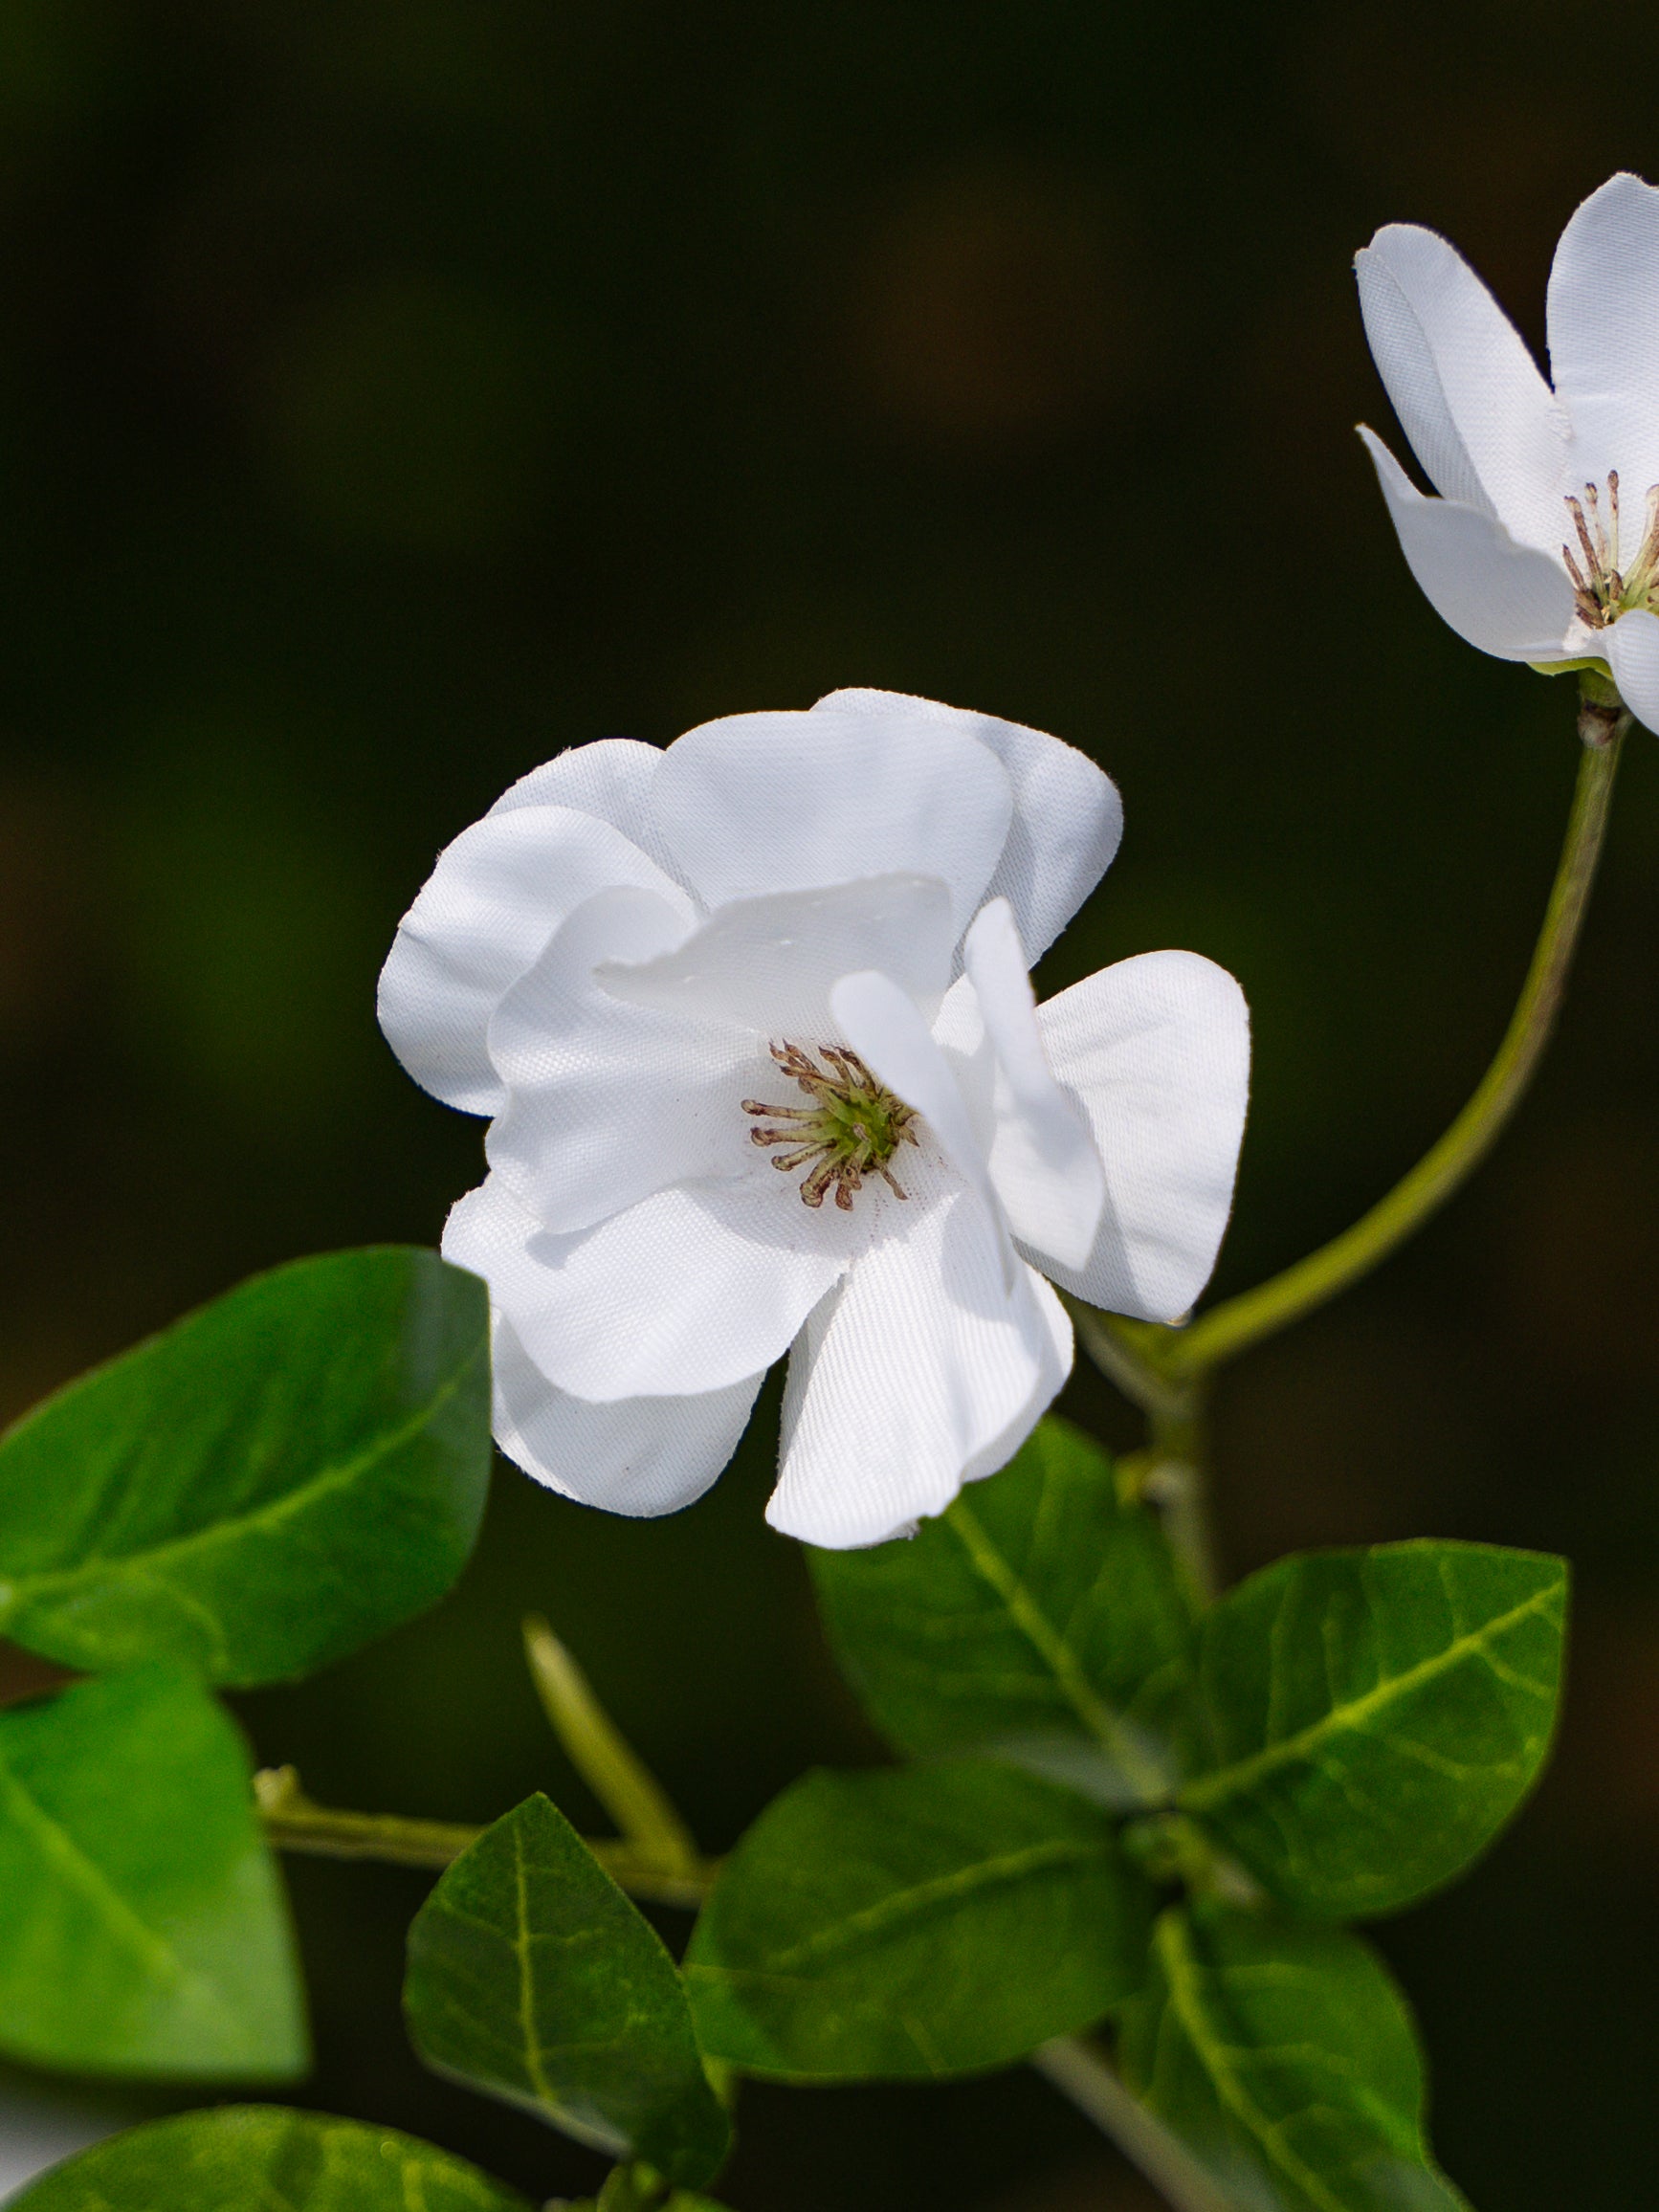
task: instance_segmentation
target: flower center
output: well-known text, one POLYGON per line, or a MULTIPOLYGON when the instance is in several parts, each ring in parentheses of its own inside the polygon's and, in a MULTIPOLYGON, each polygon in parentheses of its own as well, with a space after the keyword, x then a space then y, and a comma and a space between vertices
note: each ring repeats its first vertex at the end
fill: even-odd
POLYGON ((751 1128, 751 1141, 762 1147, 787 1146, 770 1164, 784 1174, 810 1164, 799 1191, 807 1206, 819 1207, 832 1185, 838 1209, 849 1211, 867 1173, 878 1174, 899 1199, 908 1197, 888 1165, 901 1142, 916 1143, 915 1112, 878 1083, 853 1051, 840 1046, 819 1046, 815 1056, 791 1042, 771 1045, 774 1062, 813 1102, 807 1108, 776 1107, 747 1097, 741 1103, 744 1115, 766 1117, 751 1128))
POLYGON ((1563 558, 1573 580, 1578 612, 1588 628, 1607 628, 1625 612, 1645 608, 1659 612, 1659 484, 1648 491, 1645 536, 1629 569, 1621 567, 1620 532, 1620 481, 1617 472, 1608 473, 1604 512, 1597 485, 1586 483, 1583 499, 1570 494, 1566 498, 1582 557, 1568 543, 1562 546, 1563 558))

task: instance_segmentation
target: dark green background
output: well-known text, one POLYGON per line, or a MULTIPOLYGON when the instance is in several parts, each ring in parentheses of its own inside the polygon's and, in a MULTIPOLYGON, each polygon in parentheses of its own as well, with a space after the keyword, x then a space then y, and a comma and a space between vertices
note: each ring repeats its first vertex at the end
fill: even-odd
MULTIPOLYGON (((1523 0, 1434 10, 719 0, 9 0, 0 13, 0 1403, 7 1411, 258 1265, 350 1241, 435 1238, 448 1203, 477 1177, 479 1134, 402 1078, 372 1024, 374 973, 432 853, 520 773, 564 745, 877 683, 1008 714, 1087 746, 1122 784, 1129 833, 1105 890, 1047 963, 1048 987, 1142 948, 1191 945, 1236 970, 1255 1008, 1258 1082, 1223 1285, 1238 1288, 1344 1224, 1432 1138, 1472 1083, 1504 1020, 1542 902, 1574 768, 1570 691, 1474 655, 1438 624, 1406 577, 1351 425, 1392 427, 1362 345, 1347 262, 1379 222, 1414 217, 1455 236, 1537 341, 1552 241, 1576 201, 1620 165, 1659 176, 1659 30, 1634 12, 1523 0)), ((1235 1570, 1297 1545, 1437 1533, 1567 1551, 1582 1577, 1566 1740, 1541 1798, 1470 1884, 1386 1930, 1434 2052, 1440 2148, 1483 2212, 1637 2201, 1650 2178, 1659 1929, 1659 749, 1634 738, 1577 988, 1537 1095, 1478 1184, 1374 1284, 1239 1367, 1219 1406, 1222 1511, 1235 1570)), ((579 1822, 595 1813, 546 1740, 517 1656, 517 1612, 546 1608, 716 1848, 803 1764, 869 1749, 814 1629, 800 1554, 762 1526, 767 1443, 760 1434, 714 1497, 679 1520, 638 1528, 556 1502, 503 1470, 478 1561, 443 1611, 303 1690, 242 1701, 263 1757, 297 1759, 320 1797, 480 1820, 543 1784, 579 1822)), ((949 2092, 755 2092, 727 2192, 744 2208, 1039 2212, 1146 2201, 1043 2086, 1019 2076, 949 2092)), ((320 2104, 425 2132, 541 2195, 592 2184, 586 2155, 423 2075, 401 2046, 397 1945, 423 1884, 396 1873, 296 1865, 292 1875, 317 1997, 320 2104)), ((1107 1389, 1080 1379, 1068 1408, 1117 1441, 1135 1428, 1107 1389)))

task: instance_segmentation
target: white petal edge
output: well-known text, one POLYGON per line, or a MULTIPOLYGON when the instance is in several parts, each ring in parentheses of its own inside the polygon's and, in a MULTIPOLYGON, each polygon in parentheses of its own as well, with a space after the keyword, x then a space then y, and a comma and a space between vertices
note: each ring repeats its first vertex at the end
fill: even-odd
POLYGON ((1089 1116, 1105 1171, 1106 1202, 1094 1249, 1082 1269, 1070 1269, 1038 1250, 1030 1255, 1052 1279, 1093 1305, 1143 1318, 1170 1322, 1183 1319, 1210 1274, 1228 1216, 1248 1099, 1250 1045, 1248 1009, 1241 988, 1225 970, 1195 953, 1165 951, 1138 956, 1092 976, 1039 1006, 1038 1017, 1051 1067, 1089 1116))
POLYGON ((958 936, 966 927, 1002 855, 1014 807, 1009 777, 992 752, 954 727, 908 719, 891 727, 878 719, 842 711, 757 713, 725 719, 689 731, 668 748, 651 792, 650 812, 656 837, 675 857, 676 871, 709 907, 774 892, 800 891, 874 875, 938 875, 949 887, 958 936))
POLYGON ((964 965, 996 1053, 995 1131, 989 1154, 989 1172, 1014 1237, 1072 1267, 1082 1267, 1094 1246, 1105 1198, 1104 1173, 1088 1120, 1080 1106, 1057 1084, 1048 1065, 1029 975, 1009 904, 1000 898, 984 908, 968 932, 963 948, 964 965))
POLYGON ((506 1095, 486 1049, 489 1019, 509 987, 531 966, 563 918, 596 891, 618 884, 655 892, 690 923, 694 911, 684 892, 616 829, 594 816, 563 807, 529 806, 482 818, 447 846, 400 926, 379 982, 378 1011, 383 1031, 405 1068, 421 1086, 452 1107, 481 1116, 498 1113, 506 1095))
POLYGON ((500 1450, 533 1480, 577 1502, 630 1517, 653 1517, 680 1511, 707 1492, 729 1462, 749 1421, 763 1375, 710 1392, 683 1397, 640 1397, 598 1405, 560 1391, 534 1363, 509 1322, 498 1316, 493 1332, 494 1431, 500 1450))
POLYGON ((922 698, 868 689, 844 689, 820 699, 812 711, 835 710, 884 718, 890 729, 902 719, 927 719, 958 728, 993 752, 1008 775, 1013 794, 1013 815, 1000 860, 983 896, 986 901, 1001 896, 1010 901, 1029 961, 1034 963, 1084 902, 1114 859, 1122 836, 1123 810, 1117 787, 1089 757, 1065 741, 1027 726, 922 698))
POLYGON ((1547 318, 1553 376, 1573 428, 1572 490, 1583 479, 1603 483, 1609 469, 1618 470, 1626 520, 1624 549, 1626 565, 1641 530, 1647 489, 1659 480, 1659 189, 1624 171, 1601 187, 1572 215, 1559 243, 1548 286, 1547 318))
MULTIPOLYGON (((1446 238, 1416 225, 1390 225, 1377 232, 1367 252, 1382 264, 1418 328, 1434 369, 1449 419, 1493 510, 1517 541, 1548 553, 1559 544, 1567 421, 1520 336, 1478 276, 1446 238)), ((1377 361, 1385 382, 1413 357, 1410 350, 1397 350, 1377 361)), ((1402 396, 1409 407, 1420 399, 1421 384, 1403 378, 1402 396)))
POLYGON ((785 1353, 812 1307, 842 1275, 846 1258, 813 1236, 815 1223, 784 1190, 744 1185, 672 1186, 573 1236, 542 1231, 494 1175, 453 1207, 442 1237, 443 1256, 485 1279, 495 1307, 508 1319, 539 1370, 571 1395, 604 1404, 636 1396, 681 1397, 728 1386, 763 1371, 785 1353))
POLYGON ((1561 561, 1515 542, 1498 520, 1472 508, 1420 494, 1389 450, 1363 425, 1359 431, 1370 454, 1408 566, 1435 611, 1466 641, 1495 657, 1533 662, 1559 654, 1574 615, 1573 590, 1561 561))
POLYGON ((1021 1263, 1012 1291, 1005 1291, 1000 1264, 1001 1228, 972 1191, 924 1214, 909 1236, 886 1240, 858 1260, 844 1285, 810 1316, 791 1358, 785 1400, 779 1482, 765 1511, 772 1527, 825 1549, 857 1548, 884 1540, 944 1510, 962 1485, 1006 1464, 1061 1387, 1072 1364, 1071 1326, 1051 1290, 1021 1263))
POLYGON ((1596 635, 1612 670, 1619 692, 1634 716, 1649 730, 1659 734, 1659 616, 1639 609, 1623 615, 1610 629, 1596 635))
POLYGON ((655 843, 655 831, 649 813, 649 795, 664 756, 663 748, 629 739, 606 739, 568 748, 525 774, 507 789, 489 810, 495 814, 531 806, 555 805, 585 812, 609 823, 674 875, 672 860, 655 843))

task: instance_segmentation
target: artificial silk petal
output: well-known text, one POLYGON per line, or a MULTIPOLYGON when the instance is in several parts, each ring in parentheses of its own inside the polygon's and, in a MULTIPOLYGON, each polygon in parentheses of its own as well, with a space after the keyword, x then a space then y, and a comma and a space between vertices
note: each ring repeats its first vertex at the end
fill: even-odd
POLYGON ((1052 1294, 1021 1263, 1010 1290, 1004 1287, 1001 1226, 974 1192, 965 1189, 921 1214, 906 1235, 883 1239, 857 1261, 841 1289, 812 1314, 791 1358, 785 1402, 780 1478, 766 1511, 774 1528, 825 1548, 852 1548, 878 1542, 944 1509, 969 1474, 988 1473, 998 1452, 1011 1453, 1064 1382, 1071 1360, 1070 1330, 1052 1294))
POLYGON ((1559 656, 1575 613, 1572 587, 1561 563, 1514 540, 1500 520, 1451 500, 1426 498, 1411 483, 1393 454, 1363 426, 1360 431, 1369 450, 1411 574, 1443 620, 1469 643, 1496 657, 1534 662, 1559 656))
POLYGON ((1625 614, 1607 630, 1597 634, 1597 640, 1612 670, 1619 693, 1634 716, 1650 730, 1659 733, 1659 616, 1640 609, 1625 614))
POLYGON ((1083 981, 1039 1007, 1038 1018, 1051 1068, 1087 1112, 1104 1168, 1106 1196, 1099 1228, 1086 1264, 1074 1270, 1036 1251, 1045 1273, 1093 1305, 1148 1319, 1175 1322, 1185 1315, 1211 1272, 1228 1219, 1248 1096, 1249 1018, 1243 993, 1228 973, 1197 954, 1169 950, 1133 958, 1083 981))
POLYGON ((490 1022, 488 1045, 508 1099, 485 1139, 491 1169, 541 1228, 561 1234, 586 1229, 673 1183, 742 1173, 748 1128, 740 1106, 759 1066, 753 1040, 746 1032, 621 1004, 595 980, 595 964, 611 958, 644 960, 685 938, 684 918, 654 894, 620 888, 596 894, 565 919, 531 968, 505 994, 490 1022))
POLYGON ((984 896, 1009 900, 1028 959, 1034 963, 1075 913, 1115 858, 1122 832, 1122 805, 1116 786, 1086 755, 1061 741, 1029 727, 924 699, 873 690, 847 689, 827 695, 812 711, 846 711, 880 719, 889 731, 920 719, 954 727, 992 751, 1007 772, 1013 794, 1013 816, 999 862, 984 896))
POLYGON ((1048 1065, 1025 961, 1007 901, 998 899, 984 908, 967 934, 963 949, 966 976, 972 984, 996 1055, 995 1133, 989 1155, 990 1175, 1015 1238, 1069 1267, 1082 1267, 1094 1247, 1105 1196, 1103 1169, 1087 1118, 1079 1105, 1058 1086, 1048 1065))
POLYGON ((497 800, 490 813, 509 812, 529 806, 558 806, 587 813, 610 824, 662 865, 663 853, 652 851, 653 829, 648 814, 649 793, 664 755, 660 748, 632 740, 606 739, 567 749, 522 776, 497 800))
POLYGON ((1443 497, 1489 514, 1496 513, 1452 418, 1425 328, 1381 251, 1369 247, 1357 254, 1355 260, 1363 324, 1371 353, 1400 425, 1430 482, 1443 497))
POLYGON ((1626 518, 1626 557, 1640 538, 1646 491, 1659 481, 1659 191, 1629 173, 1620 173, 1599 188, 1574 212, 1558 246, 1549 283, 1547 316, 1553 377, 1572 423, 1571 480, 1564 488, 1579 491, 1586 480, 1603 484, 1610 469, 1619 472, 1626 518))
POLYGON ((878 965, 922 1004, 937 1008, 949 981, 957 932, 947 887, 935 875, 884 876, 734 901, 724 906, 681 943, 657 958, 624 965, 625 955, 599 967, 598 983, 618 1000, 694 1020, 740 1026, 763 1037, 817 1043, 834 1035, 829 991, 842 974, 878 965))
MULTIPOLYGON (((1382 264, 1418 328, 1444 398, 1445 410, 1492 509, 1517 542, 1554 555, 1560 544, 1567 427, 1564 415, 1521 338, 1480 279, 1446 239, 1416 225, 1388 225, 1377 232, 1368 251, 1382 264)), ((1416 409, 1419 428, 1426 426, 1420 353, 1414 344, 1387 347, 1388 337, 1402 328, 1398 315, 1381 317, 1386 349, 1377 360, 1393 401, 1398 374, 1405 409, 1416 409)), ((1415 443, 1413 425, 1403 409, 1402 420, 1415 443)))
POLYGON ((948 885, 957 936, 966 927, 1002 855, 1014 803, 1006 772, 984 745, 951 726, 921 719, 892 726, 875 716, 825 710, 749 714, 706 724, 682 736, 667 751, 652 790, 649 809, 659 840, 675 857, 678 872, 709 907, 769 893, 815 888, 863 877, 896 874, 936 875, 948 885))
POLYGON ((417 1082, 450 1106, 479 1115, 496 1114, 505 1102, 505 1092, 486 1050, 489 1019, 507 989, 530 967, 564 917, 597 891, 618 883, 655 892, 690 922, 693 911, 684 892, 617 830, 595 816, 562 807, 528 806, 482 818, 447 847, 403 921, 380 978, 378 1008, 382 1028, 401 1062, 417 1082))
POLYGON ((495 1308, 510 1321, 529 1357, 551 1382, 577 1397, 604 1403, 637 1396, 686 1396, 737 1383, 766 1368, 786 1350, 807 1316, 845 1270, 847 1255, 830 1241, 814 1239, 807 1213, 785 1189, 756 1184, 680 1185, 664 1189, 578 1235, 562 1236, 543 1230, 493 1175, 451 1210, 442 1240, 443 1256, 486 1279, 495 1308))
POLYGON ((760 1374, 721 1389, 685 1397, 640 1397, 602 1405, 575 1398, 554 1386, 531 1360, 509 1322, 498 1317, 493 1334, 494 1431, 502 1453, 537 1481, 568 1497, 628 1516, 646 1517, 675 1512, 697 1500, 715 1481, 737 1449, 763 1377, 760 1374))

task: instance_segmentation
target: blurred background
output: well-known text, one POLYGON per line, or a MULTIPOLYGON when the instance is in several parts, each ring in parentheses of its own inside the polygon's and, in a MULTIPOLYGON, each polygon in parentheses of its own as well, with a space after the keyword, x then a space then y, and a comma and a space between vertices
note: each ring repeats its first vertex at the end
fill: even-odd
MULTIPOLYGON (((1345 1225, 1427 1145, 1474 1083, 1509 1012, 1545 896, 1575 768, 1572 690, 1479 657, 1440 626, 1408 581, 1352 425, 1393 426, 1363 347, 1348 262, 1381 221, 1415 218, 1449 232, 1539 344, 1549 253, 1571 208, 1617 166, 1659 173, 1659 20, 1551 0, 1383 10, 845 0, 833 9, 650 0, 5 0, 0 32, 0 1410, 6 1413, 265 1263, 361 1240, 436 1240, 447 1206, 479 1176, 481 1134, 401 1076, 372 1021, 376 969, 436 850, 536 762, 603 734, 665 741, 699 719, 867 683, 1034 722, 1091 751, 1125 792, 1122 857, 1044 967, 1045 990, 1144 948, 1191 946, 1237 972, 1255 1009, 1258 1074, 1222 1291, 1241 1288, 1345 1225)), ((1580 1576, 1571 1700, 1556 1767, 1523 1820, 1470 1881, 1379 1933, 1424 2017, 1443 2160, 1486 2212, 1646 2197, 1659 2049, 1659 747, 1635 736, 1574 992, 1542 1081, 1479 1182, 1373 1282, 1228 1374, 1218 1408, 1219 1503, 1234 1572, 1298 1546, 1441 1534, 1564 1550, 1580 1576)), ((806 1763, 876 1756, 822 1649, 798 1551, 763 1529, 772 1399, 736 1468, 688 1515, 640 1527, 564 1505, 503 1466, 476 1561, 439 1611, 311 1685, 241 1701, 262 1758, 296 1760, 324 1801, 483 1821, 542 1785, 580 1822, 599 1817, 547 1738, 517 1656, 520 1612, 547 1610, 715 1849, 806 1763)), ((1153 2199, 1034 2076, 930 2091, 752 2093, 725 2194, 746 2212, 1145 2212, 1153 2199)), ((593 2187, 598 2163, 533 2124, 425 2077, 403 2048, 395 1992, 419 1876, 292 1862, 321 2059, 305 2099, 430 2135, 542 2197, 593 2187)), ((1067 1409, 1121 1445, 1137 1424, 1104 1384, 1078 1378, 1067 1409)))

